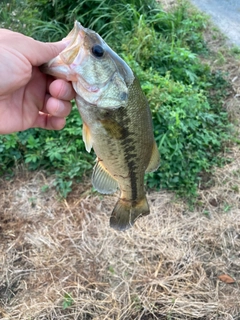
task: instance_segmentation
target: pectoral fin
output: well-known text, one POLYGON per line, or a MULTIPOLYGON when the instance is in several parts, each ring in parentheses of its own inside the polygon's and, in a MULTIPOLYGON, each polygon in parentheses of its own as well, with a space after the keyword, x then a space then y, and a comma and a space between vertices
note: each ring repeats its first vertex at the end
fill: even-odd
POLYGON ((84 143, 85 143, 85 147, 88 153, 89 151, 90 153, 92 146, 92 139, 90 131, 88 127, 84 122, 83 124, 82 135, 84 143))
POLYGON ((150 160, 147 168, 145 172, 152 172, 158 169, 160 162, 160 156, 157 146, 156 142, 155 141, 153 146, 151 158, 150 160))
POLYGON ((92 177, 92 183, 95 189, 99 192, 105 194, 109 194, 113 193, 117 190, 118 186, 118 183, 106 169, 102 163, 99 159, 94 167, 92 177))

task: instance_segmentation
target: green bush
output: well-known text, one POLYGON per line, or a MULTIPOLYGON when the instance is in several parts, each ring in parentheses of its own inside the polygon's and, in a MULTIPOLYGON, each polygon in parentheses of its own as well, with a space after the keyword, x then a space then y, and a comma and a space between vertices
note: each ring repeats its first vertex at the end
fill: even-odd
POLYGON ((180 195, 196 195, 197 187, 200 177, 201 172, 208 172, 212 166, 222 164, 223 159, 219 158, 219 153, 222 149, 222 145, 229 140, 229 133, 226 131, 230 129, 228 122, 228 116, 226 112, 222 112, 218 114, 213 113, 206 97, 203 91, 195 89, 190 85, 186 86, 181 83, 171 81, 168 76, 157 80, 149 95, 149 99, 151 103, 154 101, 154 95, 158 92, 161 103, 159 106, 154 108, 153 116, 155 135, 161 155, 161 165, 158 171, 148 179, 150 187, 157 186, 168 189, 177 190, 180 195))
POLYGON ((74 178, 81 178, 86 171, 92 168, 93 164, 93 155, 89 154, 85 151, 85 146, 82 140, 82 122, 77 109, 75 105, 74 107, 71 116, 67 118, 67 122, 65 128, 60 131, 49 131, 41 129, 31 129, 21 132, 8 135, 0 135, 0 161, 2 165, 0 168, 0 175, 6 173, 11 175, 12 171, 11 170, 13 165, 19 162, 25 162, 30 170, 44 169, 51 174, 55 174, 56 176, 55 186, 65 198, 71 190, 71 185, 74 178))
MULTIPOLYGON (((72 27, 76 18, 85 26, 92 28, 101 34, 119 55, 123 57, 135 72, 149 101, 153 116, 154 132, 161 156, 161 164, 158 171, 147 176, 148 187, 163 188, 177 191, 181 195, 190 196, 195 195, 201 172, 209 171, 213 165, 219 165, 224 161, 218 157, 226 142, 231 139, 228 116, 221 106, 228 86, 221 73, 212 73, 209 67, 201 62, 199 54, 207 55, 208 51, 201 34, 207 22, 203 16, 196 12, 188 10, 187 5, 183 2, 171 12, 164 12, 156 1, 137 0, 125 1, 104 0, 78 1, 63 0, 53 1, 44 0, 36 1, 15 1, 8 5, 0 3, 0 16, 3 27, 9 27, 44 41, 54 41, 64 37, 72 27)), ((36 129, 0 137, 0 159, 1 163, 0 174, 11 172, 11 167, 23 160, 30 169, 44 168, 47 172, 56 174, 56 187, 65 197, 71 189, 72 180, 80 177, 93 166, 94 155, 86 152, 82 141, 81 120, 75 107, 67 121, 66 127, 59 132, 36 129)))

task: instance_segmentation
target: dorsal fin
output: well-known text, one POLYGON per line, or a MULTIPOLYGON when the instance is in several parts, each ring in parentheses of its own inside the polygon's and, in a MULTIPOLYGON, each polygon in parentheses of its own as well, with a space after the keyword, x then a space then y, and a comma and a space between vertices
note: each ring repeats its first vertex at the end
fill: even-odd
POLYGON ((157 146, 156 142, 154 142, 154 143, 151 156, 148 166, 145 172, 152 172, 158 169, 160 162, 160 156, 157 146))
POLYGON ((87 152, 90 152, 92 147, 92 139, 90 131, 88 127, 85 123, 83 123, 82 134, 83 140, 85 144, 85 149, 86 147, 87 152))
POLYGON ((107 170, 104 166, 102 162, 98 158, 97 162, 94 167, 92 177, 92 183, 95 189, 99 192, 105 194, 109 194, 113 193, 117 190, 118 186, 118 183, 107 170))

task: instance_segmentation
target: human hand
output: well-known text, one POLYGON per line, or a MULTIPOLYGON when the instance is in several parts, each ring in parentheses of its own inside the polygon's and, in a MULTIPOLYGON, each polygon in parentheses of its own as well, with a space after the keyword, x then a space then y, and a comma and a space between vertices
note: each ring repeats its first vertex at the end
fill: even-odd
POLYGON ((65 117, 71 112, 71 105, 70 100, 74 98, 75 94, 71 84, 62 79, 54 80, 54 78, 41 72, 38 67, 56 56, 68 45, 62 41, 54 43, 45 43, 37 41, 31 38, 9 30, 0 29, 0 41, 1 45, 0 50, 0 134, 5 134, 25 130, 29 128, 38 127, 46 129, 54 129, 58 130, 63 128, 65 124, 65 117))

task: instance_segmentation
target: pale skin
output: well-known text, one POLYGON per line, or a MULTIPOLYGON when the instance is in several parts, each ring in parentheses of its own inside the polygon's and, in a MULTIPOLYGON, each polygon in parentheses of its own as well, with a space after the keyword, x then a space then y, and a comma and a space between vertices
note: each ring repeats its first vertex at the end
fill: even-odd
POLYGON ((71 101, 75 96, 72 86, 69 82, 46 75, 41 72, 38 67, 56 56, 67 46, 66 42, 62 41, 54 43, 43 43, 21 34, 4 29, 0 29, 0 126, 0 134, 7 134, 35 127, 46 129, 59 130, 63 128, 65 124, 65 117, 68 116, 71 110, 71 101))

